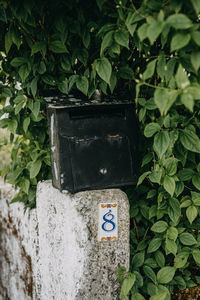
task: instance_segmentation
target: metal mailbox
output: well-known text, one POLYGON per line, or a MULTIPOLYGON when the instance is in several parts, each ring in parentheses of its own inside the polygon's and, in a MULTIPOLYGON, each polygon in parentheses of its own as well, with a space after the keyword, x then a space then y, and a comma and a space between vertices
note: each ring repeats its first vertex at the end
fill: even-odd
POLYGON ((137 155, 138 135, 137 125, 135 115, 134 105, 128 101, 115 99, 92 100, 88 102, 85 100, 76 98, 72 96, 66 96, 50 97, 46 98, 50 132, 51 148, 51 158, 53 182, 53 186, 61 190, 67 190, 73 193, 78 191, 116 187, 135 184, 137 179, 138 159, 137 155))

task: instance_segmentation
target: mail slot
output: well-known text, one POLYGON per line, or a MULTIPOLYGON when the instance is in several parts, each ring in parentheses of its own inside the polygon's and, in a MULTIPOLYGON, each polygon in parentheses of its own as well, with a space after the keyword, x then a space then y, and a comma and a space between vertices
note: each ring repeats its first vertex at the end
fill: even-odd
POLYGON ((68 96, 46 97, 47 107, 50 132, 51 156, 53 185, 60 190, 66 190, 73 193, 80 191, 118 187, 135 184, 137 180, 138 162, 138 129, 135 114, 134 104, 126 99, 112 98, 86 101, 86 99, 75 98, 73 95, 68 96))

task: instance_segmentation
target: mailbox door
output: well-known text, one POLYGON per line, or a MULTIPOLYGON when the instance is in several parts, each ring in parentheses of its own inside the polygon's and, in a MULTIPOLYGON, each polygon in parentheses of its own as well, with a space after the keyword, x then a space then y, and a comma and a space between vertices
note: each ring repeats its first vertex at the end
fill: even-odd
POLYGON ((92 138, 69 138, 71 157, 72 174, 74 182, 74 191, 90 189, 111 187, 132 184, 136 181, 133 174, 133 159, 131 156, 130 145, 128 137, 116 135, 117 136, 110 136, 103 138, 98 137, 92 138))

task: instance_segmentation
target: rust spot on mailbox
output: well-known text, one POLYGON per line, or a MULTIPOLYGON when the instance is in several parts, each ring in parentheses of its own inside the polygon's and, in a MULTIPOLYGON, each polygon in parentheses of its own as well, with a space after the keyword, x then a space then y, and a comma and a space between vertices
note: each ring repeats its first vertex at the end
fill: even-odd
POLYGON ((108 136, 108 138, 113 139, 115 139, 119 137, 119 135, 115 135, 113 136, 108 136))

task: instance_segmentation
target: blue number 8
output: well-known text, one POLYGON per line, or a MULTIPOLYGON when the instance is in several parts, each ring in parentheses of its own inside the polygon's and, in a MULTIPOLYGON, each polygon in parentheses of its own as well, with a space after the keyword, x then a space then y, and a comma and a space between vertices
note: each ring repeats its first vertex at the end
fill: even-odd
POLYGON ((102 225, 102 229, 107 232, 110 232, 114 230, 116 226, 114 222, 112 220, 114 219, 114 215, 110 212, 112 212, 111 209, 103 216, 103 220, 105 221, 102 225), (106 226, 107 224, 111 224, 112 226, 112 228, 111 229, 107 229, 106 226), (111 216, 111 218, 109 219, 106 218, 109 217, 111 216))

